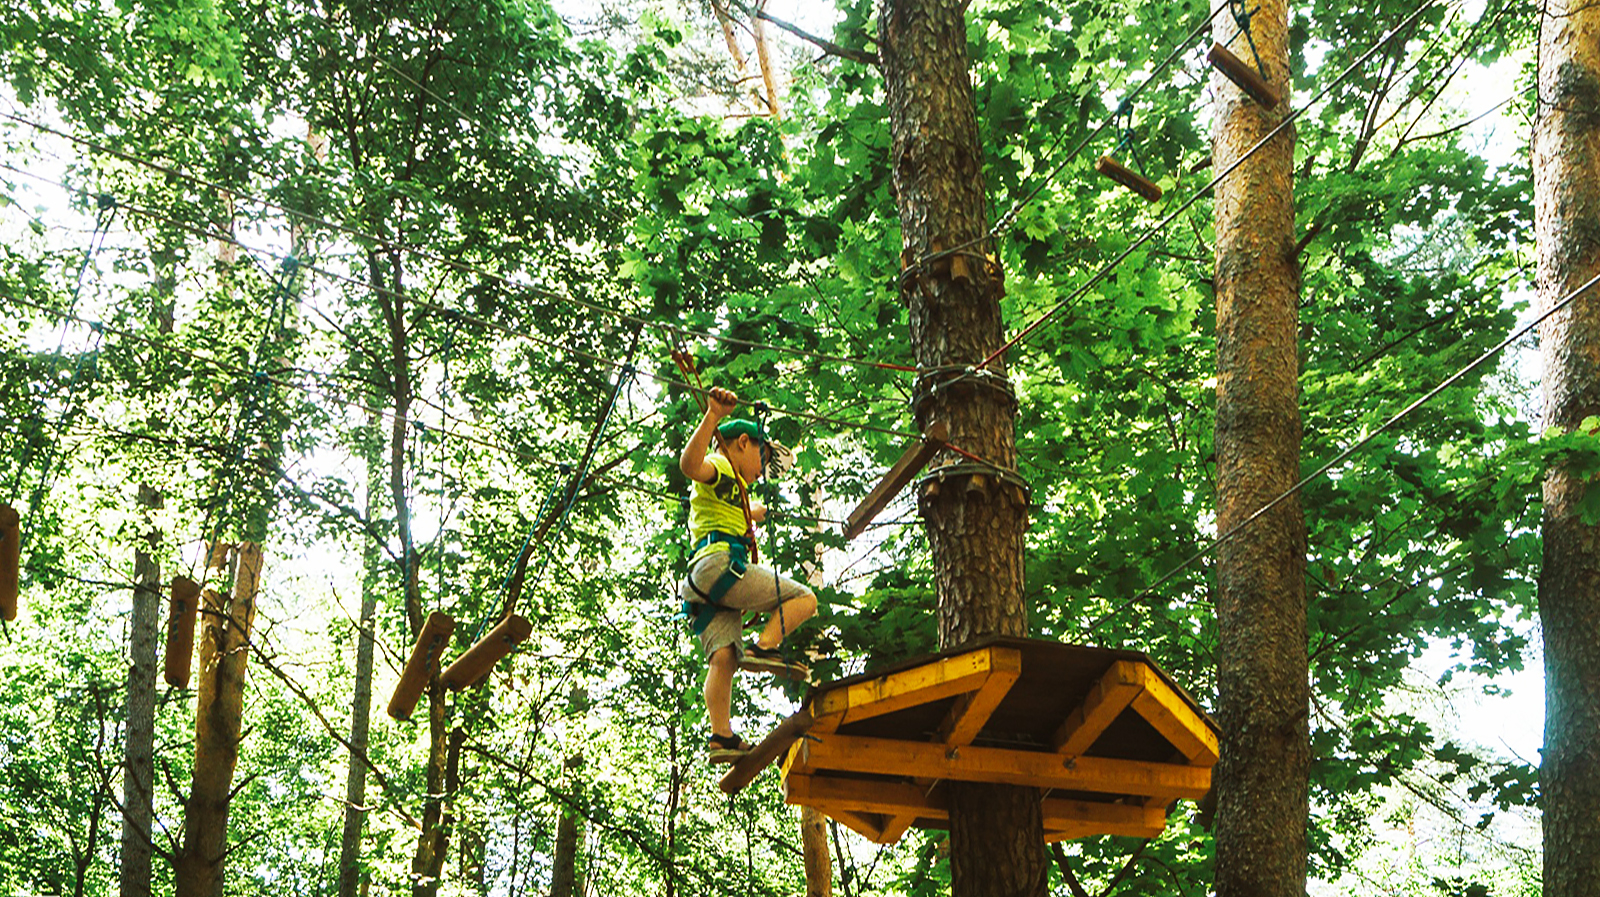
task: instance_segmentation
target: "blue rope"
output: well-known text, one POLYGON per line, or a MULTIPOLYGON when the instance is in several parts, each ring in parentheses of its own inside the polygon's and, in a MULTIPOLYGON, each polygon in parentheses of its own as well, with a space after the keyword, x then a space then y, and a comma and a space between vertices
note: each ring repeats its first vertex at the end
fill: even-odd
POLYGON ((1251 25, 1251 20, 1255 12, 1259 11, 1259 3, 1254 10, 1245 8, 1245 0, 1228 0, 1230 11, 1240 31, 1245 35, 1256 63, 1258 73, 1264 78, 1268 77, 1267 72, 1255 45, 1251 25))

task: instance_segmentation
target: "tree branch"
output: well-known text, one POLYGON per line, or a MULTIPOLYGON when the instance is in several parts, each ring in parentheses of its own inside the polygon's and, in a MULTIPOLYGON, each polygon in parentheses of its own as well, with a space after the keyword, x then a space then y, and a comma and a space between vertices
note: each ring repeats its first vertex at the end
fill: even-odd
POLYGON ((845 47, 828 40, 809 33, 790 23, 775 17, 762 10, 754 9, 740 0, 732 0, 732 4, 749 16, 767 21, 820 48, 827 54, 869 65, 878 66, 880 62, 877 55, 866 51, 845 47))

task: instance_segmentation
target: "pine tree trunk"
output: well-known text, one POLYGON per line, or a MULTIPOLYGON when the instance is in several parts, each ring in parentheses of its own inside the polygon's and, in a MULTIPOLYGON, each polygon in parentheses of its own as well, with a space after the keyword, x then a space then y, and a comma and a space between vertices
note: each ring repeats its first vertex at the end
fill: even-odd
MULTIPOLYGON (((1562 467, 1548 472, 1543 489, 1543 563, 1538 585, 1539 612, 1544 641, 1546 714, 1541 783, 1543 801, 1544 893, 1550 897, 1600 895, 1600 694, 1600 528, 1583 522, 1580 504, 1591 483, 1562 467)), ((1539 52, 1538 115, 1533 134, 1539 303, 1547 309, 1600 272, 1600 7, 1571 0, 1551 0, 1542 13, 1539 52)), ((1544 426, 1570 431, 1590 416, 1600 414, 1600 295, 1593 289, 1542 325, 1544 426)))
POLYGON ((832 897, 832 866, 826 817, 821 811, 811 807, 801 807, 802 850, 806 877, 806 897, 832 897))
MULTIPOLYGON (((985 192, 966 48, 965 4, 956 0, 885 0, 880 13, 881 54, 892 136, 892 167, 904 241, 902 295, 909 308, 912 345, 921 370, 914 409, 919 428, 939 419, 950 426, 951 442, 1006 470, 1015 469, 1014 404, 1002 363, 993 364, 984 375, 964 375, 963 367, 978 364, 1003 343, 1003 326, 999 306, 1004 284, 998 266, 987 259, 985 192), (928 257, 944 251, 954 252, 933 261, 928 257)), ((957 463, 946 453, 934 463, 952 468, 944 479, 922 487, 919 498, 934 560, 941 647, 952 648, 990 634, 1027 635, 1027 618, 1022 589, 1022 543, 1027 506, 1021 489, 983 465, 957 463)), ((950 782, 952 887, 956 896, 1042 897, 1046 892, 1046 862, 1037 789, 950 782)))
MULTIPOLYGON (((361 880, 361 843, 366 813, 365 804, 367 764, 361 757, 367 750, 370 726, 377 603, 381 556, 378 544, 368 539, 363 554, 364 572, 352 703, 349 764, 347 774, 344 819, 339 862, 339 897, 357 897, 361 880)), ((383 477, 383 466, 375 445, 363 445, 367 475, 366 518, 375 521, 380 513, 383 477)), ((379 418, 375 413, 368 415, 368 442, 375 442, 379 418)))
POLYGON ((122 897, 150 897, 153 861, 153 759, 158 629, 160 624, 161 578, 155 554, 163 536, 148 515, 163 506, 161 492, 141 483, 137 500, 145 515, 145 543, 135 551, 133 605, 130 623, 130 663, 125 702, 126 730, 122 808, 123 812, 119 892, 122 897))
MULTIPOLYGON (((1303 897, 1306 887, 1309 745, 1307 717, 1309 702, 1305 575, 1306 528, 1298 498, 1290 498, 1224 544, 1217 555, 1219 716, 1223 735, 1221 759, 1215 771, 1218 796, 1216 890, 1219 897, 1303 897)), ((1287 129, 1216 186, 1215 201, 1218 382, 1216 430, 1218 531, 1225 534, 1293 485, 1299 478, 1301 434, 1298 385, 1297 313, 1299 274, 1295 251, 1292 185, 1293 133, 1287 129)), ((1283 119, 1288 103, 1265 111, 1220 74, 1211 78, 1215 94, 1213 156, 1218 170, 1233 164, 1283 119)), ((1288 96, 1287 0, 1263 0, 1252 10, 1251 35, 1270 85, 1288 96)), ((1216 17, 1216 40, 1248 48, 1244 37, 1233 40, 1233 19, 1225 12, 1216 17)))

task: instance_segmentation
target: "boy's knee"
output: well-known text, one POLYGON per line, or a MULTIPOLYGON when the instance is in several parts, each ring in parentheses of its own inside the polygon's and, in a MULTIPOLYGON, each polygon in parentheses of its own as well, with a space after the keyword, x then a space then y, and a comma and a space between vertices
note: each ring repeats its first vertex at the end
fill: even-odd
POLYGON ((798 595, 790 602, 796 611, 800 612, 808 616, 815 612, 817 608, 817 596, 809 590, 798 595))
POLYGON ((708 662, 711 667, 723 671, 732 671, 736 664, 735 649, 731 644, 718 649, 710 655, 708 662))

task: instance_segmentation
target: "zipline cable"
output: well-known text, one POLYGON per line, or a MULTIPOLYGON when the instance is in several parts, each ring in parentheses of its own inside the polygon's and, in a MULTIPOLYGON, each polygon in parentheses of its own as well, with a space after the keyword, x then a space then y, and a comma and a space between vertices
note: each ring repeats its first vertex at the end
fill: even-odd
POLYGON ((1546 320, 1563 310, 1600 281, 1599 273, 1565 296, 1531 321, 1477 357, 1389 418, 1372 431, 1304 477, 1129 599, 1118 608, 1106 614, 1089 628, 1090 633, 1132 603, 1152 594, 1159 587, 1195 562, 1234 538, 1273 509, 1311 483, 1367 446, 1402 420, 1531 332, 1546 320))
POLYGON ((1391 29, 1303 106, 1291 112, 1275 127, 1163 219, 1154 224, 1112 260, 1104 265, 1090 278, 1000 346, 978 364, 977 369, 985 369, 1006 352, 1030 336, 1062 310, 1108 276, 1136 251, 1169 226, 1175 219, 1212 192, 1215 187, 1290 126, 1307 110, 1318 103, 1419 18, 1441 0, 1425 0, 1422 4, 1398 25, 1391 29))
MULTIPOLYGON (((494 321, 427 300, 417 298, 315 265, 300 264, 301 270, 335 281, 394 298, 405 298, 415 307, 428 309, 484 328, 496 330, 565 353, 617 369, 624 367, 627 363, 546 338, 532 332, 494 321)), ((240 248, 249 253, 284 260, 292 258, 290 254, 248 245, 224 232, 208 230, 157 211, 131 203, 123 203, 122 207, 131 214, 154 219, 169 224, 206 239, 214 239, 240 248)), ((918 438, 917 434, 804 411, 773 406, 772 411, 788 416, 908 439, 918 438)), ((73 192, 86 193, 84 189, 29 172, 0 161, 0 169, 8 170, 73 192)), ((642 369, 637 372, 664 385, 694 389, 689 384, 642 369)), ((622 316, 622 321, 645 322, 641 318, 622 316)), ((759 347, 763 344, 734 340, 743 345, 759 347)), ((679 328, 681 332, 696 335, 700 333, 679 328)))
MULTIPOLYGON (((401 252, 445 267, 458 273, 474 275, 496 284, 555 302, 571 304, 624 323, 649 326, 652 322, 645 318, 529 283, 521 283, 487 269, 367 232, 355 227, 291 208, 184 171, 175 167, 105 145, 9 112, 0 111, 0 118, 64 139, 102 154, 216 191, 223 191, 237 198, 344 235, 358 242, 393 252, 401 252)), ((915 366, 826 354, 803 349, 735 338, 702 331, 684 330, 697 337, 743 348, 754 348, 837 363, 915 373, 915 366)))

